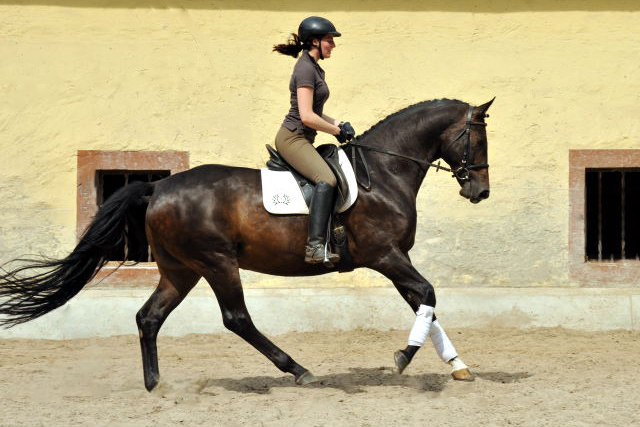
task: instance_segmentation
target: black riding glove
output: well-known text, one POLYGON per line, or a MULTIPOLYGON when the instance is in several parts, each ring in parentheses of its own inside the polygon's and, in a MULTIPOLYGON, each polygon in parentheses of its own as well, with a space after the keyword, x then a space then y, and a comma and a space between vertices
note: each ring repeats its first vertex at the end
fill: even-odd
POLYGON ((344 143, 350 141, 355 137, 356 133, 352 125, 348 122, 341 122, 338 126, 340 129, 340 134, 335 135, 337 139, 340 143, 344 143))

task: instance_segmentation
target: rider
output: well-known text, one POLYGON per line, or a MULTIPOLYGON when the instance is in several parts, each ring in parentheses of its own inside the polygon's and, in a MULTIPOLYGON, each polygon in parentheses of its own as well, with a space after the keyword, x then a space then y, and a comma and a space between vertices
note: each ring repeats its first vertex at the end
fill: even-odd
MULTIPOLYGON (((308 235, 305 253, 305 262, 314 264, 323 262, 325 253, 326 233, 334 199, 336 179, 330 168, 312 145, 318 130, 333 135, 342 143, 349 141, 356 135, 353 127, 347 122, 342 122, 323 114, 323 106, 329 96, 329 90, 325 80, 325 71, 318 65, 319 60, 330 58, 335 45, 334 38, 342 36, 330 21, 322 17, 312 16, 305 19, 300 23, 297 35, 293 34, 288 43, 274 46, 274 51, 297 58, 302 50, 302 54, 295 64, 289 85, 291 106, 275 138, 276 148, 283 158, 296 170, 316 184, 310 205, 308 235)), ((328 259, 333 263, 339 262, 339 255, 327 252, 328 259)))

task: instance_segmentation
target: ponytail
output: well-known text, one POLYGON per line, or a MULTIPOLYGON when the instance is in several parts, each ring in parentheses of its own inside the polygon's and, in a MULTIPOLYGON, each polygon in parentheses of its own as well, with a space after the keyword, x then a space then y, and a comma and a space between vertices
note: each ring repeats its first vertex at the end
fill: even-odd
POLYGON ((296 58, 297 58, 300 52, 306 47, 301 41, 297 35, 292 33, 290 38, 286 44, 279 44, 273 46, 273 51, 296 58))

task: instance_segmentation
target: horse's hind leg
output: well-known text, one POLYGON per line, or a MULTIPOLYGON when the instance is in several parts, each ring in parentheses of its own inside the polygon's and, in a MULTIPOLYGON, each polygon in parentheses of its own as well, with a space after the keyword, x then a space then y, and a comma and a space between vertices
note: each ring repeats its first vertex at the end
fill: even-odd
POLYGON ((222 259, 207 272, 203 274, 215 293, 220 307, 225 327, 238 335, 267 357, 280 370, 294 375, 296 383, 300 385, 305 385, 316 381, 315 377, 307 370, 296 362, 287 354, 279 348, 259 331, 254 325, 246 307, 237 264, 234 259, 222 259))
POLYGON ((179 270, 161 271, 161 276, 158 287, 137 314, 136 319, 139 332, 142 355, 145 387, 150 392, 159 382, 159 371, 156 340, 160 328, 173 309, 178 306, 183 299, 199 280, 200 276, 190 270, 183 269, 179 270))

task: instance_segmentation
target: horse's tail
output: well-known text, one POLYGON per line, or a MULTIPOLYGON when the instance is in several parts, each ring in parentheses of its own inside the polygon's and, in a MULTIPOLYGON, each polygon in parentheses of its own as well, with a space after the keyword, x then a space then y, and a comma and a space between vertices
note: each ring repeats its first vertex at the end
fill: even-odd
MULTIPOLYGON (((63 305, 73 297, 92 279, 108 260, 109 254, 124 241, 126 234, 125 224, 128 219, 130 224, 135 223, 138 229, 144 230, 144 225, 140 226, 140 214, 145 212, 148 204, 148 198, 153 192, 153 183, 134 182, 114 193, 100 208, 73 251, 65 259, 21 259, 13 260, 24 264, 10 271, 0 268, 0 325, 11 327, 37 318, 63 305)), ((137 247, 147 248, 144 231, 135 234, 135 240, 142 240, 137 247)))

